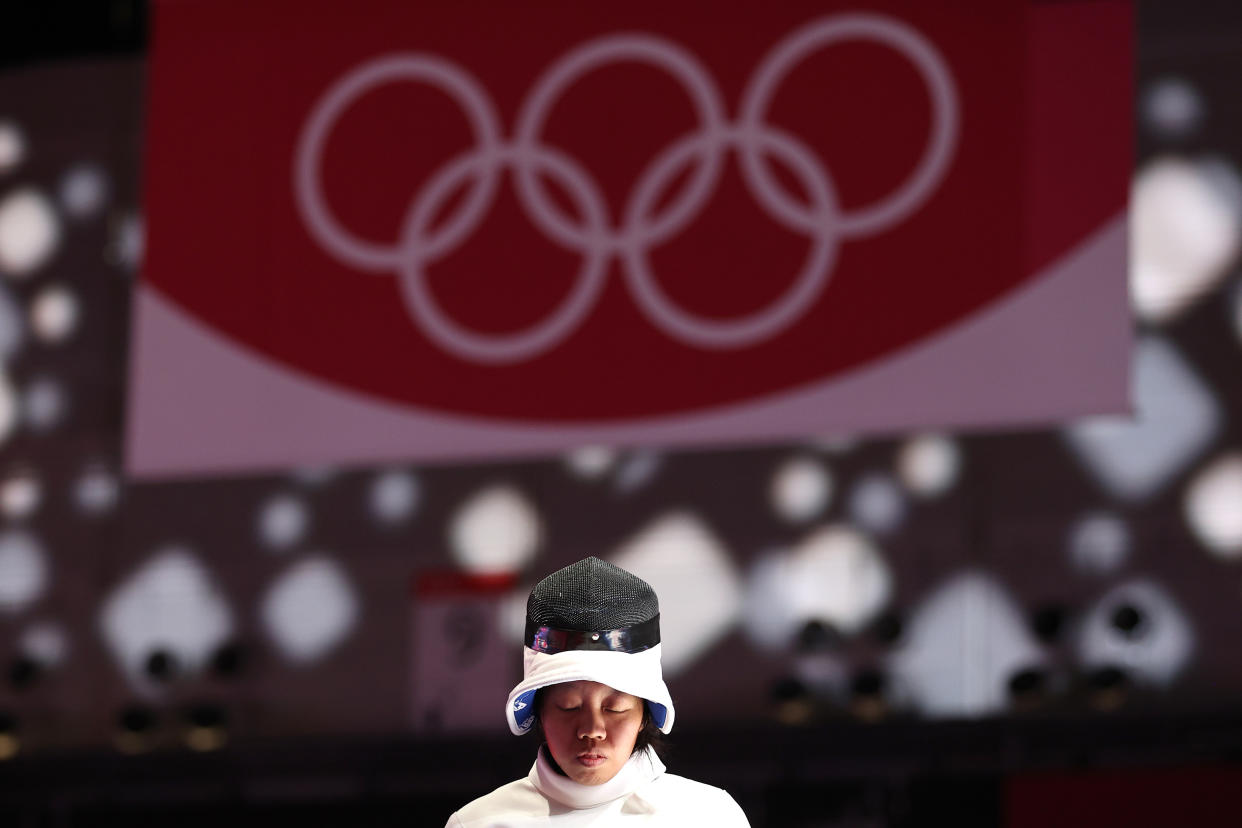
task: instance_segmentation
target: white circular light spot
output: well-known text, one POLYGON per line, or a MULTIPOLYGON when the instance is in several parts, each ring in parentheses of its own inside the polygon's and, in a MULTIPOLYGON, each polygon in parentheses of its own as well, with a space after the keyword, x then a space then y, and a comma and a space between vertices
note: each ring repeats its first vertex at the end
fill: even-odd
POLYGON ((93 465, 86 468, 80 475, 74 485, 74 499, 79 509, 89 515, 99 515, 110 511, 114 508, 120 497, 120 484, 115 475, 102 465, 93 465))
POLYGON ((1179 78, 1163 78, 1152 84, 1146 92, 1143 102, 1143 115, 1149 129, 1157 135, 1170 138, 1181 137, 1193 132, 1202 120, 1204 113, 1202 98, 1190 84, 1179 78))
POLYGON ((6 518, 18 520, 28 517, 37 510, 42 498, 42 487, 37 477, 29 471, 19 471, 11 474, 0 483, 0 510, 6 518))
POLYGON ((304 537, 310 522, 310 514, 304 502, 296 497, 282 494, 271 497, 264 504, 260 510, 258 532, 261 542, 276 550, 285 550, 300 542, 304 537))
POLYGON ((63 285, 51 285, 38 292, 32 303, 30 313, 32 330, 45 343, 54 344, 62 342, 72 334, 76 327, 80 312, 79 303, 73 292, 63 285))
POLYGON ((53 207, 47 198, 33 189, 22 189, 12 193, 0 203, 0 271, 15 277, 24 277, 43 265, 54 251, 60 236, 59 223, 53 207))
MULTIPOLYGON (((55 427, 62 421, 67 410, 67 402, 63 388, 56 379, 48 377, 41 377, 30 382, 25 391, 22 402, 24 419, 35 431, 45 431, 55 427)), ((0 425, 5 421, 3 398, 13 392, 7 388, 7 382, 0 385, 0 425)), ((0 434, 4 429, 0 427, 0 434)))
POLYGON ((1197 164, 1167 156, 1149 163, 1134 180, 1131 206, 1130 288, 1134 311, 1145 321, 1160 323, 1173 319, 1218 282, 1237 253, 1241 234, 1237 174, 1224 162, 1214 161, 1197 164))
POLYGON ((419 487, 417 478, 411 472, 399 470, 389 470, 375 477, 370 488, 370 507, 375 519, 384 524, 395 524, 409 519, 414 512, 419 498, 419 487))
POLYGON ((286 658, 293 662, 306 663, 318 660, 342 642, 355 626, 359 603, 343 569, 333 560, 322 556, 298 561, 281 574, 263 598, 261 605, 261 616, 268 634, 286 658))
POLYGON ((572 474, 585 479, 595 479, 606 473, 616 463, 616 450, 608 446, 594 445, 581 447, 570 452, 566 458, 566 463, 572 474))
POLYGON ((8 173, 21 163, 24 158, 26 146, 24 136, 16 124, 8 120, 0 121, 0 175, 8 173))
POLYGON ((25 655, 46 668, 56 667, 64 662, 68 653, 68 637, 61 625, 49 622, 40 622, 32 625, 23 631, 19 640, 19 648, 25 655))
POLYGON ((1092 574, 1106 574, 1118 571, 1130 553, 1131 539, 1127 525, 1116 515, 1104 512, 1093 512, 1079 518, 1071 528, 1069 542, 1070 555, 1075 566, 1081 571, 1092 574))
POLYGON ((833 490, 832 478, 828 470, 821 462, 809 457, 794 457, 783 462, 777 469, 772 479, 770 494, 774 510, 785 520, 795 523, 806 522, 821 514, 830 501, 833 490))
POLYGON ((920 497, 935 497, 945 492, 956 483, 961 465, 961 457, 957 444, 949 437, 939 434, 924 434, 909 439, 902 445, 897 458, 897 470, 898 476, 909 492, 920 497))
POLYGON ((1102 597, 1092 609, 1085 614, 1078 627, 1078 652, 1080 661, 1087 667, 1119 667, 1138 682, 1166 686, 1173 682, 1193 658, 1196 634, 1189 615, 1162 584, 1148 580, 1136 580, 1118 586, 1102 597), (1139 626, 1129 630, 1118 628, 1115 618, 1124 607, 1134 612, 1139 626))
POLYGON ((848 508, 851 519, 864 529, 880 534, 886 534, 896 530, 904 520, 906 513, 906 502, 899 488, 889 475, 872 473, 865 476, 854 485, 849 495, 848 508))
POLYGON ((473 573, 506 573, 519 571, 533 558, 542 536, 541 522, 534 508, 518 490, 510 486, 496 485, 477 492, 461 505, 452 518, 449 531, 451 546, 456 560, 463 569, 473 573))
POLYGON ((46 586, 48 575, 44 551, 34 537, 24 531, 10 530, 0 534, 0 612, 13 613, 21 611, 41 596, 46 586))
POLYGON ((745 632, 759 645, 766 648, 788 647, 808 622, 826 623, 845 635, 855 634, 887 605, 892 592, 892 577, 887 563, 874 544, 863 534, 848 526, 830 525, 813 532, 788 554, 775 552, 763 556, 754 565, 748 579, 744 602, 745 632))
POLYGON ((1235 453, 1220 458, 1198 473, 1189 485, 1185 496, 1184 507, 1186 518, 1193 532, 1209 551, 1222 558, 1235 560, 1242 555, 1242 454, 1235 453))
POLYGON ((874 544, 863 534, 847 526, 829 526, 814 533, 795 548, 790 560, 794 575, 793 593, 795 606, 801 608, 801 617, 821 619, 831 623, 843 632, 849 634, 857 631, 879 612, 887 603, 891 594, 892 578, 887 563, 874 544))
POLYGON ((134 689, 149 695, 159 692, 159 686, 148 673, 148 659, 162 651, 172 658, 179 674, 190 675, 201 669, 224 642, 229 641, 234 629, 233 614, 226 595, 202 561, 188 547, 169 545, 159 549, 145 562, 114 587, 100 607, 99 622, 103 637, 134 689))
POLYGON ((729 550, 700 516, 691 511, 674 509, 662 513, 645 522, 630 536, 620 543, 608 557, 610 562, 648 582, 662 599, 660 623, 663 637, 661 663, 665 676, 674 676, 693 663, 733 627, 737 619, 741 596, 740 583, 729 550))
POLYGON ((1010 701, 1010 679, 1019 671, 1039 666, 1047 660, 1038 642, 1031 633, 1023 609, 1002 584, 986 573, 968 570, 950 576, 944 583, 931 589, 908 616, 902 638, 888 659, 895 686, 916 710, 929 717, 975 717, 1000 713, 1010 701))
POLYGON ((63 207, 68 214, 77 218, 87 217, 99 211, 107 199, 109 190, 109 183, 106 174, 98 167, 92 164, 81 164, 69 170, 62 178, 60 188, 60 200, 63 207))

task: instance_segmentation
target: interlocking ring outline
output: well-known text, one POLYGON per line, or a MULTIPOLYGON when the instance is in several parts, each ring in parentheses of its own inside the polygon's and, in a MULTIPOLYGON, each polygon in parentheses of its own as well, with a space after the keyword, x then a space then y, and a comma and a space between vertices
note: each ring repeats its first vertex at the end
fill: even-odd
POLYGON ((433 54, 407 53, 372 58, 339 78, 315 104, 300 136, 294 163, 295 200, 312 237, 339 261, 362 271, 397 274, 406 308, 435 343, 460 358, 499 365, 531 358, 557 345, 580 325, 597 301, 613 257, 619 258, 632 297, 651 322, 675 339, 707 349, 741 348, 775 336, 805 312, 831 277, 839 240, 877 234, 906 219, 925 202, 946 174, 956 145, 959 123, 957 94, 950 72, 934 46, 918 30, 887 16, 860 13, 822 17, 791 32, 764 57, 744 89, 736 122, 729 122, 711 74, 682 46, 651 34, 613 34, 580 44, 544 71, 519 111, 513 138, 505 141, 495 107, 480 84, 463 69, 433 54), (793 135, 763 122, 777 87, 798 63, 820 49, 848 39, 872 40, 899 52, 917 68, 932 103, 932 130, 917 166, 895 190, 872 204, 842 211, 830 176, 814 153, 793 135), (476 145, 438 168, 411 202, 395 245, 359 238, 340 224, 328 206, 319 174, 324 146, 336 122, 356 99, 373 88, 395 81, 415 81, 435 87, 457 101, 469 121, 476 145), (747 316, 725 320, 700 317, 677 306, 659 286, 649 266, 650 249, 680 233, 699 214, 719 183, 726 152, 738 153, 745 183, 773 219, 812 241, 798 277, 782 296, 747 316), (512 169, 520 205, 549 239, 584 256, 576 285, 546 318, 521 331, 486 335, 460 325, 439 309, 426 285, 426 268, 453 251, 477 228, 493 203, 503 170, 512 169), (699 131, 676 139, 647 165, 627 197, 620 226, 615 226, 598 183, 571 155, 540 142, 542 128, 561 94, 582 76, 607 64, 625 61, 648 63, 669 73, 689 95, 698 117, 699 131), (797 177, 811 202, 804 206, 783 190, 769 169, 767 155, 775 156, 797 177), (684 187, 655 217, 650 214, 667 184, 691 163, 697 164, 684 187), (547 194, 541 175, 554 179, 574 202, 579 221, 565 215, 547 194), (448 199, 465 184, 469 186, 457 209, 432 232, 430 226, 448 199))

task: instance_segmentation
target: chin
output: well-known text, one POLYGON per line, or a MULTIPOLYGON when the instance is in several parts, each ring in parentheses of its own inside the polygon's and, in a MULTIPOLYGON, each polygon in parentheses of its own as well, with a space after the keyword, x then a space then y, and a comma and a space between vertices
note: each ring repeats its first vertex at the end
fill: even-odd
POLYGON ((612 778, 611 776, 604 777, 604 776, 597 774, 592 774, 575 779, 579 784, 589 786, 595 786, 604 784, 612 778))
POLYGON ((582 769, 575 773, 570 775, 570 778, 577 783, 590 786, 603 784, 611 780, 616 774, 616 769, 611 769, 606 771, 598 769, 582 769))

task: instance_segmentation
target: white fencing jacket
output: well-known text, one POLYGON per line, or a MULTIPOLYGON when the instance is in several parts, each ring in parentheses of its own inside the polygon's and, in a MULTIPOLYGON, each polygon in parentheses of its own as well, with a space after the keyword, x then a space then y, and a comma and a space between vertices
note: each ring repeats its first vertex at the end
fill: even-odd
POLYGON ((465 806, 449 818, 446 828, 532 828, 537 825, 555 828, 577 828, 613 826, 711 826, 715 828, 750 828, 745 814, 728 793, 723 790, 668 773, 660 759, 650 750, 635 753, 614 778, 599 786, 583 785, 557 773, 544 757, 542 749, 528 776, 505 785, 465 806))

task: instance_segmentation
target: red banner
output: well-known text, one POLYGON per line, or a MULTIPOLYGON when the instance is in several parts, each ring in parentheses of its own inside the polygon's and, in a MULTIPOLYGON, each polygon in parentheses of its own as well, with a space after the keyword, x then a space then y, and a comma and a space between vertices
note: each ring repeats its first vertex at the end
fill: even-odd
POLYGON ((136 304, 128 451, 131 472, 152 475, 396 457, 441 458, 547 451, 592 442, 710 442, 913 427, 1040 422, 1126 406, 1127 340, 1123 221, 1130 167, 1130 12, 1129 3, 901 2, 676 3, 476 2, 433 4, 168 0, 155 7, 147 153, 148 253, 136 304))

